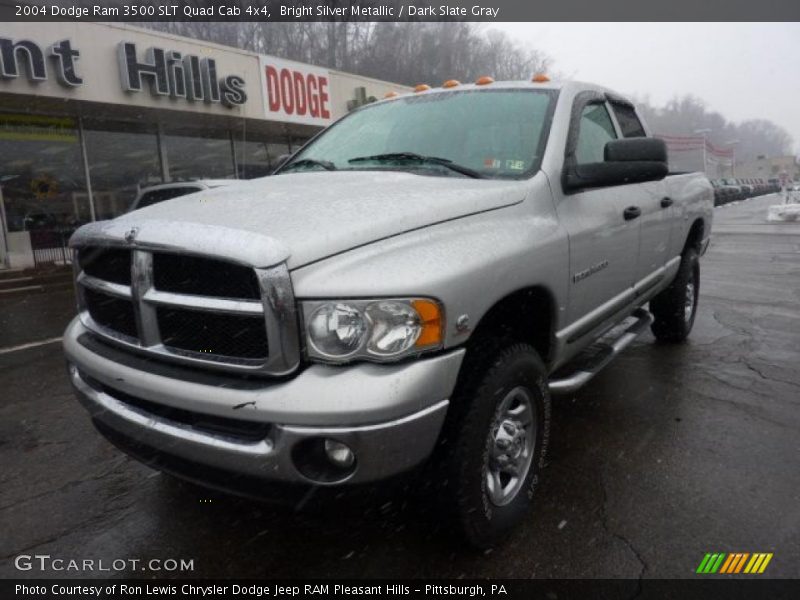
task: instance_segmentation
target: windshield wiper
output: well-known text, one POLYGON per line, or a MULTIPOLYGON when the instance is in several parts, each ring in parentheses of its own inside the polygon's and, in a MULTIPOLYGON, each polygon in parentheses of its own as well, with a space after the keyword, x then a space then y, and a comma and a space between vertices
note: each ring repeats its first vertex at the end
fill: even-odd
POLYGON ((411 161, 415 162, 437 164, 458 173, 474 178, 483 178, 483 175, 473 169, 458 164, 449 159, 431 156, 425 156, 411 152, 397 152, 358 157, 348 160, 348 163, 353 163, 373 161, 411 161))
POLYGON ((337 170, 336 166, 332 162, 328 161, 315 159, 311 158, 304 158, 291 163, 281 170, 286 171, 291 169, 297 166, 320 166, 324 169, 330 171, 337 170))

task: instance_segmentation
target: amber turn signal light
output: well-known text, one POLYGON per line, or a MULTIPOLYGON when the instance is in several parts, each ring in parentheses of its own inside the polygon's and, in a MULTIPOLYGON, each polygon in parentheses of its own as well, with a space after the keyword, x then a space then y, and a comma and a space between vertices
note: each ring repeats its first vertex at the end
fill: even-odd
POLYGON ((431 300, 425 299, 417 299, 412 302, 412 307, 419 313, 422 329, 414 347, 426 347, 440 344, 443 340, 443 320, 441 310, 439 304, 431 300))

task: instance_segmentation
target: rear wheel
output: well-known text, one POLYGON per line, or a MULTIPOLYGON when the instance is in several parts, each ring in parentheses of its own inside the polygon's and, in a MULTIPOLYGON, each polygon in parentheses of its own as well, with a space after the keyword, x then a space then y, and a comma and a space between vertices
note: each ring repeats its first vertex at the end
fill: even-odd
POLYGON ((446 464, 448 513, 455 518, 455 524, 460 534, 472 545, 478 548, 490 548, 517 526, 529 510, 546 451, 550 419, 550 401, 544 365, 533 347, 525 344, 511 344, 487 356, 471 369, 467 384, 461 386, 451 405, 458 415, 449 425, 450 437, 446 451, 446 464))
POLYGON ((697 250, 689 246, 683 253, 679 270, 670 286, 650 301, 650 308, 655 320, 650 328, 657 339, 665 342, 676 343, 684 341, 688 336, 693 326, 696 316, 699 293, 700 276, 699 269, 699 258, 697 250))

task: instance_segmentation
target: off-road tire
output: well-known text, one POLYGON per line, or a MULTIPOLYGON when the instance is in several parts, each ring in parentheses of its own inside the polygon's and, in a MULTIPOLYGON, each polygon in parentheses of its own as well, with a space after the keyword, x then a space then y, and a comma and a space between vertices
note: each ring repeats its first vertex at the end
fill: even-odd
POLYGON ((650 310, 654 317, 654 321, 651 328, 652 333, 659 341, 671 343, 679 343, 685 341, 692 329, 696 317, 699 295, 700 280, 699 257, 697 250, 693 247, 687 247, 684 251, 678 271, 671 285, 650 301, 650 310), (688 307, 690 295, 692 299, 690 313, 688 307))
POLYGON ((451 413, 446 430, 443 464, 447 484, 445 488, 445 510, 457 533, 476 549, 487 549, 504 539, 513 528, 519 524, 528 513, 543 465, 548 442, 551 408, 545 367, 536 350, 531 345, 508 342, 478 356, 468 356, 463 368, 468 369, 451 402, 451 413), (518 477, 518 491, 508 503, 500 506, 493 503, 486 478, 497 426, 505 420, 497 412, 510 394, 526 394, 533 412, 530 427, 535 433, 534 441, 527 445, 533 449, 526 477, 518 477))

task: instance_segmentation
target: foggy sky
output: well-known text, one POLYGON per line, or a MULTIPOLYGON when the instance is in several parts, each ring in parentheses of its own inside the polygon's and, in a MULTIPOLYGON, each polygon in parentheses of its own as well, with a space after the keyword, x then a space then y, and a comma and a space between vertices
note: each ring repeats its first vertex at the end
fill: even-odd
POLYGON ((736 122, 756 118, 766 118, 785 128, 793 136, 795 153, 800 155, 800 23, 499 23, 488 26, 506 31, 511 36, 547 53, 555 61, 554 70, 568 78, 597 83, 630 95, 648 98, 653 105, 660 106, 676 95, 692 94, 704 100, 709 109, 719 112, 728 120, 736 122))

